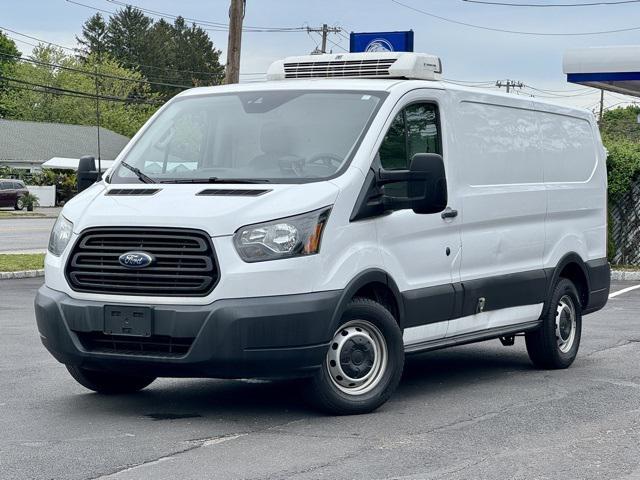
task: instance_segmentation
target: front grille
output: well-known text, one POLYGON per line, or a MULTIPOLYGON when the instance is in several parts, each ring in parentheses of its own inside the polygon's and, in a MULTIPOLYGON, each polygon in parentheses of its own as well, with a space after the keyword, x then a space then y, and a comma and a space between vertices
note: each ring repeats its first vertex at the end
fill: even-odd
POLYGON ((285 78, 289 79, 308 78, 354 77, 389 77, 389 69, 396 60, 395 58, 383 59, 343 60, 324 61, 294 62, 284 64, 285 78))
POLYGON ((161 228, 121 228, 94 228, 83 232, 76 243, 67 263, 66 274, 68 282, 73 290, 81 292, 147 296, 205 296, 211 292, 217 282, 219 275, 212 244, 208 235, 204 232, 196 230, 161 228), (120 264, 119 257, 125 253, 134 251, 148 253, 156 259, 150 267, 138 269, 126 268, 120 264))
POLYGON ((157 356, 171 358, 177 358, 184 357, 188 352, 195 338, 177 338, 173 337, 156 335, 149 337, 122 337, 113 335, 109 335, 99 332, 75 332, 83 347, 87 351, 97 353, 105 353, 126 355, 147 356, 157 356))

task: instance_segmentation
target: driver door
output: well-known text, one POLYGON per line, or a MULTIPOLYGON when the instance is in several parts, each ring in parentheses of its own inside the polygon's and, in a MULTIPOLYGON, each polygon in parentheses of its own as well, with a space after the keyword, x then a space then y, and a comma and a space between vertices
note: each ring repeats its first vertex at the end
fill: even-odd
MULTIPOLYGON (((400 289, 405 305, 404 341, 408 347, 444 337, 455 307, 455 289, 452 283, 459 282, 459 264, 461 252, 461 237, 460 220, 457 216, 443 217, 441 213, 433 214, 417 214, 409 209, 392 212, 380 218, 378 224, 378 235, 382 250, 385 267, 400 289)), ((381 168, 388 170, 409 168, 412 157, 418 153, 436 153, 444 156, 450 209, 455 209, 457 202, 456 190, 453 186, 451 165, 447 162, 446 133, 444 128, 446 116, 442 105, 444 92, 425 90, 410 93, 397 107, 387 125, 386 133, 380 144, 376 160, 381 168)), ((395 196, 406 196, 407 183, 385 185, 385 194, 395 196)))

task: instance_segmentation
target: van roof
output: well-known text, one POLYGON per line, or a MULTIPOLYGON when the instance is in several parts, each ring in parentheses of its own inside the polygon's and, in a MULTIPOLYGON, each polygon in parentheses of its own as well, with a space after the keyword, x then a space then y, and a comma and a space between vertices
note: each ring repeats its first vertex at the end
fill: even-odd
POLYGON ((519 103, 523 105, 527 103, 537 105, 546 110, 556 110, 566 114, 577 114, 581 117, 593 116, 589 110, 562 105, 554 102, 532 97, 521 97, 503 92, 495 91, 469 86, 463 86, 445 81, 397 79, 378 79, 356 78, 354 79, 298 79, 256 82, 192 88, 177 95, 179 97, 220 93, 245 92, 272 90, 320 90, 386 92, 390 92, 396 89, 407 91, 418 88, 456 91, 480 94, 486 99, 492 98, 507 100, 509 104, 519 103))

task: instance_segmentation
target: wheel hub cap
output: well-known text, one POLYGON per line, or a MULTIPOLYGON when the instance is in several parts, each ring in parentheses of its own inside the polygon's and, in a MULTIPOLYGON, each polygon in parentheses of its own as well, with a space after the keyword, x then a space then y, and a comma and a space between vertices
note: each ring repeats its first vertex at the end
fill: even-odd
POLYGON ((558 303, 556 317, 556 337, 559 350, 564 353, 569 352, 573 346, 575 340, 577 327, 576 312, 573 300, 570 296, 566 295, 562 297, 558 303))
POLYGON ((380 330, 369 322, 362 320, 355 320, 346 323, 335 334, 328 352, 326 365, 329 376, 333 384, 341 391, 353 395, 360 395, 373 389, 380 381, 386 369, 388 358, 386 342, 380 330))

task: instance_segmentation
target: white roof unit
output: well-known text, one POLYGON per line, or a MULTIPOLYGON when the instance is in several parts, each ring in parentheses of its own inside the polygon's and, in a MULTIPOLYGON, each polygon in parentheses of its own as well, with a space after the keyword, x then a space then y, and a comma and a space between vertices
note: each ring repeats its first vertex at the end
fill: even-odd
POLYGON ((290 57, 272 63, 267 72, 267 80, 322 78, 399 78, 433 80, 439 80, 442 72, 442 66, 440 58, 433 55, 417 53, 386 52, 354 53, 313 55, 290 57))

